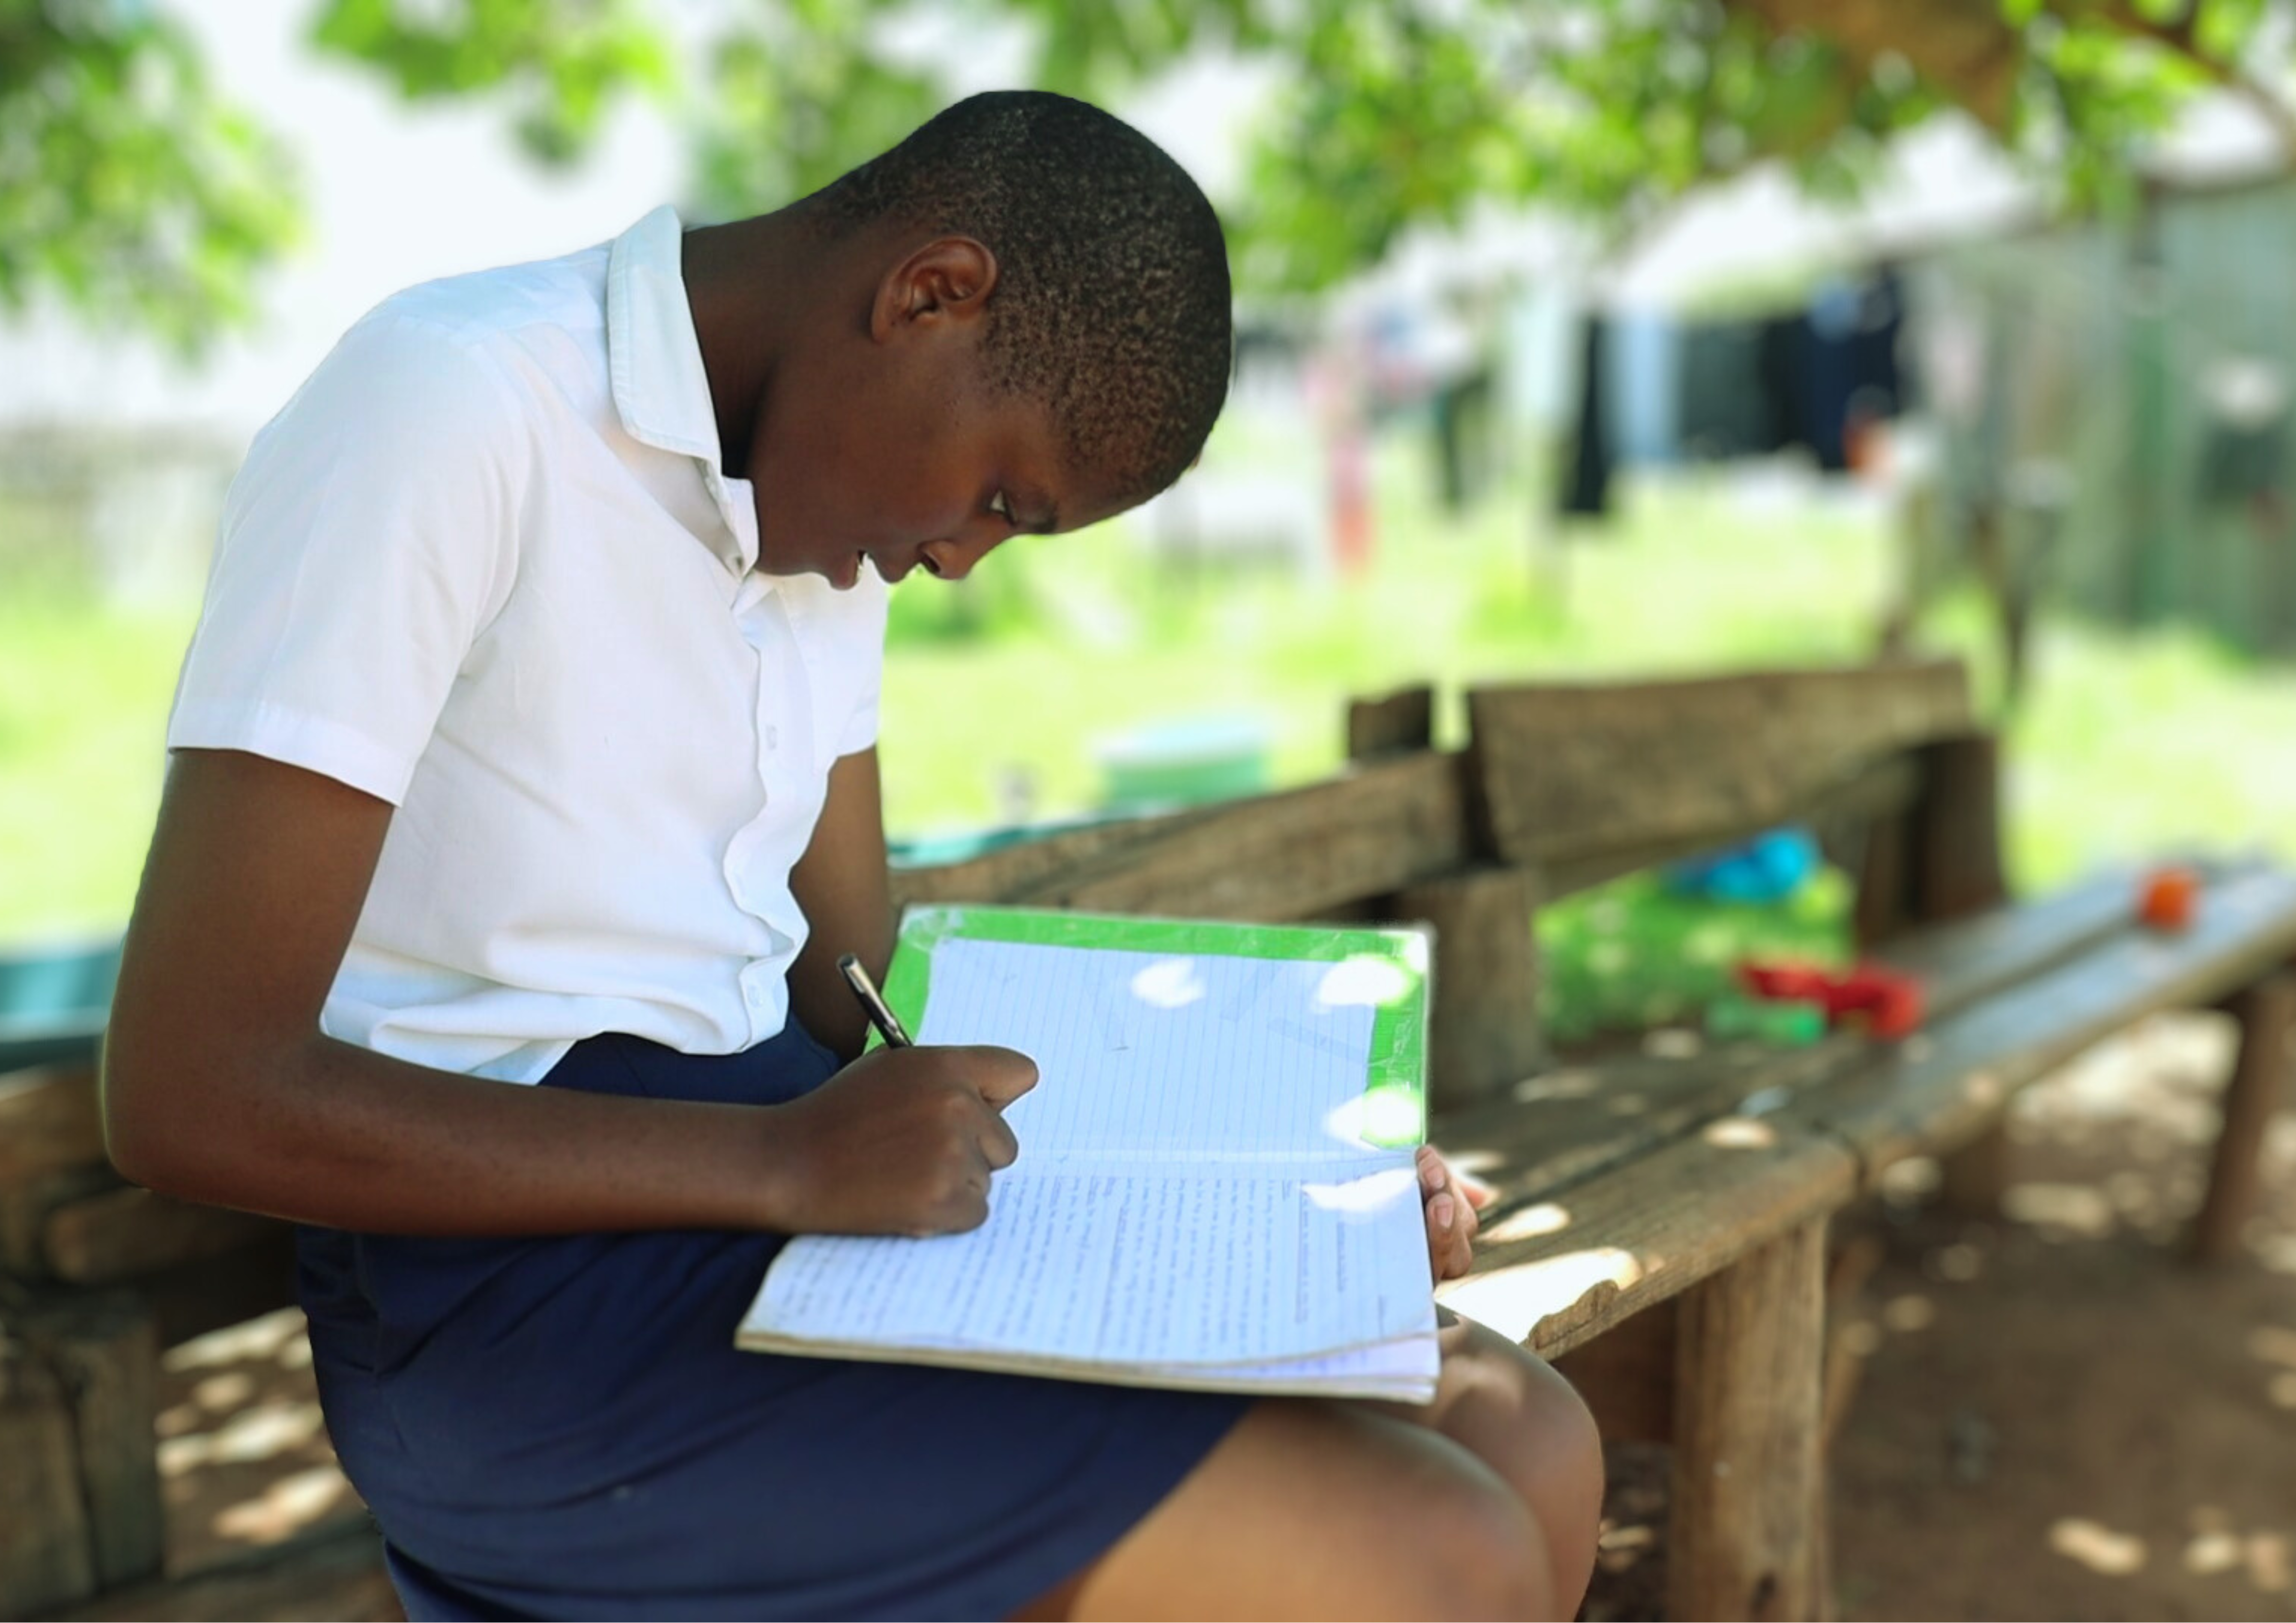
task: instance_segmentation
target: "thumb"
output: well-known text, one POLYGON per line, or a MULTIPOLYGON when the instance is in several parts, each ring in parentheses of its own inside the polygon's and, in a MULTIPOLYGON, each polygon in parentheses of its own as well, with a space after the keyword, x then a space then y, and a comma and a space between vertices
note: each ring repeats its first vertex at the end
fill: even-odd
POLYGON ((992 1108, 1001 1111, 1033 1087, 1038 1078, 1038 1067, 1031 1058, 1016 1051, 997 1046, 982 1045, 966 1046, 957 1051, 963 1055, 960 1074, 992 1108))

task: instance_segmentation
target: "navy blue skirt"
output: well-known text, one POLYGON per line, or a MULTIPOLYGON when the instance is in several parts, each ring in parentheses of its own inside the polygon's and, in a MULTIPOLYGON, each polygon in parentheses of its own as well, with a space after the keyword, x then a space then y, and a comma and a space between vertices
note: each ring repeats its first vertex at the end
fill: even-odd
MULTIPOLYGON (((344 1469, 377 1518, 410 1618, 964 1618, 1007 1616, 1091 1563, 1159 1503, 1224 1435, 1248 1398, 737 1351, 734 1333, 782 1240, 764 1234, 676 1231, 510 1240, 422 1240, 307 1228, 299 1236, 301 1286, 325 1419, 344 1469)), ((742 1055, 693 1057, 624 1035, 579 1043, 541 1084, 600 1093, 772 1104, 819 1086, 837 1062, 795 1025, 742 1055)))

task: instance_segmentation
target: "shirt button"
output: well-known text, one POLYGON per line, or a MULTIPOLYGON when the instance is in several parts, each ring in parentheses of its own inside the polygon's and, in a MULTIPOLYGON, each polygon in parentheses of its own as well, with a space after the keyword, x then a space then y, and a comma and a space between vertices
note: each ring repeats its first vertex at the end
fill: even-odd
POLYGON ((753 1006, 762 1005, 765 1000, 765 991, 760 986, 751 985, 746 988, 746 1000, 753 1006))
POLYGON ((765 734, 765 740, 767 749, 778 749, 778 726, 767 725, 765 734))

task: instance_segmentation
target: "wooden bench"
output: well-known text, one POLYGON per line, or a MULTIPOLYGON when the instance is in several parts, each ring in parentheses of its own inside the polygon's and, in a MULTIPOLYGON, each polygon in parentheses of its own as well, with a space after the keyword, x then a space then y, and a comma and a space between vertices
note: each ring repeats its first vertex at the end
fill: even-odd
POLYGON ((1158 818, 1102 825, 896 876, 903 900, 971 900, 1258 920, 1421 918, 1436 925, 1432 1136, 1499 1187, 1476 1271, 1443 1292, 1458 1307, 1562 1364, 1614 1434, 1657 1435, 1674 1445, 1668 1614, 1675 1619, 1815 1616, 1827 1605, 1822 1460, 1827 1220, 1906 1155, 1943 1155, 1962 1199, 1998 1193, 2004 1111, 2016 1090, 2120 1027, 2160 1009, 2228 1002, 2247 1029, 2197 1249, 2221 1255, 2252 1192, 2259 1138, 2285 1066, 2296 939, 2296 879, 2257 863, 2210 867, 2194 927, 2164 936, 2136 922, 2136 875, 2117 873, 2034 903, 2011 904, 2000 878, 1997 744, 1975 725, 1964 673, 1954 663, 1906 663, 1849 670, 1774 672, 1685 682, 1491 687, 1467 695, 1472 740, 1463 752, 1431 749, 1432 695, 1421 689, 1351 709, 1349 773, 1327 783, 1158 818), (1731 1044, 1566 1064, 1550 1055, 1538 1027, 1534 914, 1541 902, 1792 820, 1812 822, 1858 880, 1858 930, 1871 949, 1925 981, 1928 1024, 1897 1045, 1839 1035, 1800 1050, 1731 1044))
POLYGON ((165 1550, 155 1436, 160 1355, 169 1345, 292 1301, 291 1253, 286 1225, 233 1212, 168 1201, 120 1181, 104 1157, 91 1034, 77 1053, 60 1048, 47 1063, 0 1073, 0 1617, 44 1615, 159 1573, 165 1550))
MULTIPOLYGON (((1094 825, 895 875, 902 900, 972 900, 1251 920, 1425 919, 1438 930, 1431 1055, 1435 1138, 1499 1186, 1477 1269, 1446 1297, 1563 1365, 1614 1435, 1657 1435, 1674 1445, 1668 1613, 1674 1618, 1814 1616, 1825 1606, 1822 1439, 1827 1219, 1908 1154, 1948 1155, 1950 1189, 1968 1199, 1998 1187, 2002 1113, 2018 1087, 2150 1011, 2226 1001, 2247 1028, 2197 1249, 2228 1249, 2254 1183, 2257 1142, 2285 1069, 2296 939, 2296 879, 2257 863, 2211 867, 2194 927, 2166 936, 2137 925, 2129 873, 2012 906, 1999 878, 1997 747, 1974 724, 1964 673, 1946 663, 1652 684, 1514 686, 1471 692, 1466 750, 1432 748, 1432 695, 1422 689, 1350 709, 1350 769, 1330 782, 1211 807, 1094 825), (1800 1050, 1730 1045, 1576 1062, 1552 1054, 1538 1023, 1535 910, 1560 896, 1796 818, 1814 823, 1859 881, 1859 930, 1878 953, 1924 979, 1931 1013, 1923 1031, 1896 1045, 1838 1036, 1800 1050)), ((0 1266, 50 1294, 131 1290, 153 1340, 285 1299, 277 1227, 171 1204, 106 1179, 86 1067, 0 1078, 0 1266)), ((69 1406, 70 1381, 0 1389, 0 1422, 69 1406)), ((85 1518, 79 1570, 112 1584, 155 1555, 103 1556, 85 1518)), ((0 1439, 0 1516, 28 1475, 0 1439)), ((0 1587, 0 1611, 43 1610, 0 1587)))

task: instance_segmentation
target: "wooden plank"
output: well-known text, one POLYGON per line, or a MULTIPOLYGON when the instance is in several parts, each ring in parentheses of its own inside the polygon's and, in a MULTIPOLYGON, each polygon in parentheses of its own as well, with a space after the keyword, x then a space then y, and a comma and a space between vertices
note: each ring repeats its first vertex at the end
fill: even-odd
MULTIPOLYGON (((1577 856, 1557 857, 1540 865, 1549 900, 1683 857, 1698 855, 1776 825, 1779 816, 1750 817, 1690 833, 1645 840, 1577 856)), ((1915 805, 1922 783, 1918 763, 1908 756, 1884 758, 1863 767, 1845 781, 1812 791, 1805 804, 1792 814, 1797 820, 1834 824, 1883 823, 1915 805)))
POLYGON ((1677 1056, 1638 1054, 1549 1070, 1516 1085, 1506 1099, 1435 1117, 1431 1137, 1496 1189, 1500 1196, 1487 1215, 1486 1230, 1503 1234, 1523 1209, 1536 1210, 1572 1187, 1751 1103, 1758 1113, 1789 1101, 1797 1091, 1855 1065, 1866 1053, 1862 1040, 1844 1035, 1805 1049, 1779 1049, 1750 1043, 1732 1043, 1677 1056))
POLYGON ((9 1328, 56 1372, 70 1414, 79 1493, 87 1508, 93 1573, 98 1588, 139 1579, 159 1570, 164 1549, 164 1523, 155 1447, 160 1350, 151 1313, 139 1299, 128 1292, 111 1291, 49 1298, 28 1317, 13 1318, 9 1328))
POLYGON ((106 1161, 29 1174, 0 1187, 0 1271, 20 1278, 36 1279, 49 1275, 45 1251, 45 1230, 48 1216, 60 1205, 100 1192, 119 1188, 123 1183, 106 1161))
POLYGON ((58 1614, 60 1623, 114 1623, 245 1619, 258 1622, 308 1619, 393 1620, 403 1616, 383 1564, 381 1540, 371 1519, 362 1513, 322 1524, 279 1544, 189 1573, 114 1590, 58 1614))
POLYGON ((1429 1086, 1431 1109, 1446 1111, 1503 1093, 1539 1069, 1545 1046, 1536 1017, 1538 975, 1532 918, 1538 893, 1530 873, 1522 869, 1480 868, 1404 888, 1393 899, 1394 917, 1431 925, 1435 941, 1429 1039, 1429 1086))
POLYGON ((5 1368, 25 1361, 0 1357, 0 1618, 38 1618, 94 1592, 95 1580, 86 1504, 79 1490, 71 1418, 59 1384, 45 1369, 5 1368))
MULTIPOLYGON (((2070 961, 2130 927, 2136 911, 2138 876, 2134 869, 2110 868, 2038 899, 1956 922, 1929 925, 1889 941, 1874 955, 1881 962, 1922 980, 1932 1017, 1963 1007, 1987 993, 2070 961)), ((2253 867, 2225 871, 2227 880, 2253 867)))
POLYGON ((1005 899, 1026 905, 1273 922, 1319 917, 1329 910, 1455 871, 1467 857, 1466 822, 1458 756, 1430 751, 1359 765, 1340 777, 1313 786, 1203 808, 1188 824, 1113 848, 1070 871, 1013 887, 1005 899))
POLYGON ((94 1067, 89 1065, 54 1065, 0 1074, 0 1188, 44 1174, 106 1161, 94 1067))
POLYGON ((896 905, 959 901, 992 902, 1013 900, 1020 889, 1075 868, 1095 857, 1140 840, 1160 838, 1200 821, 1204 813, 1200 809, 1111 820, 1021 840, 956 863, 894 865, 890 873, 896 905))
POLYGON ((1885 1168, 1907 1155, 1952 1151, 1989 1127, 2014 1092, 2144 1015, 2164 1009, 2201 1005, 2256 979, 2296 952, 2296 875, 2251 870, 2205 886, 2195 924, 2179 935, 2128 928, 2046 970, 1931 1022, 1917 1037, 1881 1051, 1872 1062, 1807 1092, 1783 1112, 1799 1126, 1837 1134, 1860 1158, 1863 1182, 1870 1187, 1885 1168))
POLYGON ((1825 1220, 1822 1215, 1796 1226, 1692 1289, 1680 1302, 1666 1616, 1674 1619, 1802 1619, 1816 1614, 1819 1552, 1825 1220))
MULTIPOLYGON (((1465 1155, 1502 1193, 1493 1222, 1504 1222, 1510 1207, 1529 1205, 1752 1102, 1757 1111, 1779 1109, 1874 1066, 1923 1052, 1924 1042, 1882 1048, 1853 1036, 1837 1035, 1806 1049, 1781 1049, 1749 1043, 1710 1045, 1693 1036, 1691 1052, 1673 1057, 1640 1053, 1548 1069, 1519 1083, 1503 1101, 1436 1112, 1432 1135, 1451 1153, 1465 1155)), ((2070 963, 2128 930, 2136 887, 2134 874, 2112 872, 2015 909, 1918 932, 1892 943, 1883 960, 1923 980, 1932 1029, 1988 996, 2070 963)), ((2261 869, 2226 870, 2228 880, 2261 869)))
POLYGON ((2240 1051, 2224 1091, 2222 1116, 2206 1197, 2194 1220, 2189 1246, 2194 1261, 2218 1262, 2238 1254, 2243 1226, 2255 1208, 2260 1176, 2259 1158, 2265 1135, 2286 1091, 2292 1066, 2292 1042, 2296 1042, 2296 974, 2282 970, 2243 989, 2231 1009, 2241 1028, 2240 1051))
POLYGON ((1762 672, 1717 678, 1621 684, 1552 684, 1488 687, 1469 692, 1471 772, 1479 817, 1497 856, 1510 863, 1546 864, 1774 824, 1797 814, 1822 791, 1850 781, 1870 763, 1931 740, 1969 733, 1973 725, 1966 675, 1957 661, 1938 661, 1842 669, 1762 672))
POLYGON ((1975 734, 1932 742, 1919 748, 1923 792, 1913 814, 1912 851, 1915 892, 1910 899, 1913 915, 1924 924, 1969 917, 1998 906, 2009 897, 2000 847, 2001 815, 1999 739, 1991 734, 1975 734))
POLYGON ((59 1279, 83 1284, 106 1283, 238 1249, 278 1230, 277 1220, 232 1210, 172 1201, 135 1186, 120 1186, 61 1205, 48 1214, 43 1230, 42 1252, 49 1270, 59 1279))
POLYGON ((1473 1274, 1439 1288, 1439 1300, 1550 1358, 1583 1344, 1611 1325, 1709 1277, 1747 1252, 1842 1204, 1855 1190, 1856 1161, 1840 1143, 1764 1119, 1732 1115, 1562 1193, 1538 1233, 1514 1240, 1501 1235, 1481 1248, 1473 1274))
POLYGON ((1351 701, 1347 714, 1346 751, 1349 759, 1359 761, 1387 755, 1431 749, 1433 744, 1434 689, 1422 684, 1375 699, 1351 701))

